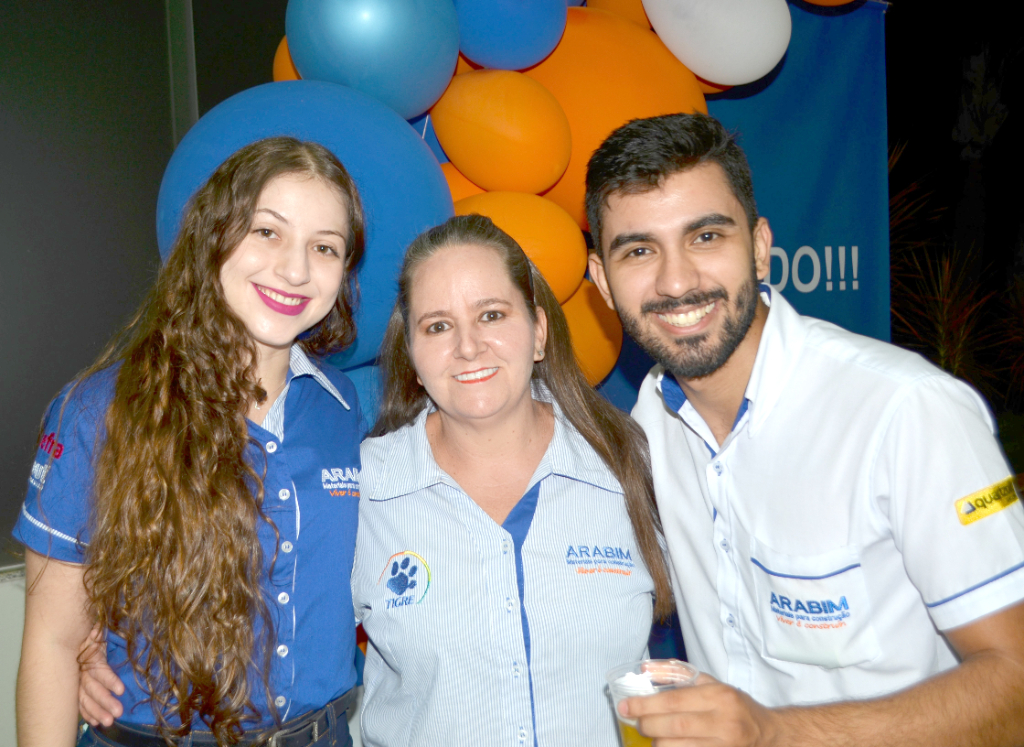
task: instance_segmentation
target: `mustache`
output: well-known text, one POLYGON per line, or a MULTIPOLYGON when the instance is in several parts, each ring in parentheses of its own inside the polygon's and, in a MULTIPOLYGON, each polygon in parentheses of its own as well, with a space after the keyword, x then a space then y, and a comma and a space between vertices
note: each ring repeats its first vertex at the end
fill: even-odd
POLYGON ((728 301, 728 292, 724 288, 720 288, 708 291, 693 290, 677 298, 668 298, 657 301, 648 301, 641 305, 641 314, 654 314, 671 312, 681 306, 702 306, 717 300, 728 301))

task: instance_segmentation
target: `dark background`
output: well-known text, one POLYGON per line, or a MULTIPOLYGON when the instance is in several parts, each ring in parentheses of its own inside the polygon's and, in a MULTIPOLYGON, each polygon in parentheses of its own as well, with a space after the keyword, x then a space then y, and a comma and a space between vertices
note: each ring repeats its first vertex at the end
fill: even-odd
MULTIPOLYGON (((155 206, 160 177, 173 149, 164 2, 149 0, 3 0, 0 6, 0 214, 3 239, 0 269, 0 397, 4 427, 0 440, 0 546, 16 519, 34 452, 39 419, 49 399, 97 355, 113 331, 128 320, 156 273, 155 206)), ((963 4, 951 12, 918 0, 894 0, 886 16, 890 145, 908 144, 890 177, 891 192, 918 181, 928 192, 937 218, 927 229, 940 240, 966 236, 964 225, 982 222, 985 283, 998 290, 1019 270, 1022 240, 1021 119, 1022 32, 995 3, 963 4), (980 158, 982 199, 968 187, 969 166, 952 134, 959 115, 965 60, 987 48, 993 69, 1001 64, 1001 101, 1010 114, 980 158), (958 207, 964 203, 975 212, 958 222, 958 207)), ((270 80, 273 54, 284 32, 286 0, 196 0, 193 5, 199 115, 232 94, 270 80)))

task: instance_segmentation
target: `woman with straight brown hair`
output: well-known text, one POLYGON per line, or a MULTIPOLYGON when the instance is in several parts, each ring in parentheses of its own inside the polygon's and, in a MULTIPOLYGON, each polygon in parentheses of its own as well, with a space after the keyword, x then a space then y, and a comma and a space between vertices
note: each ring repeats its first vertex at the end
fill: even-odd
POLYGON ((590 388, 575 360, 566 319, 550 288, 514 240, 483 216, 459 216, 419 236, 408 249, 399 280, 399 293, 379 358, 384 376, 383 406, 377 423, 362 449, 360 524, 352 580, 354 603, 369 638, 361 723, 364 744, 384 747, 449 744, 569 746, 619 744, 614 715, 604 692, 604 673, 615 666, 644 657, 653 615, 666 617, 673 601, 662 553, 645 437, 636 424, 590 388))
POLYGON ((21 747, 70 747, 78 736, 79 650, 95 625, 102 631, 107 657, 124 684, 117 722, 83 731, 79 745, 249 744, 269 738, 282 747, 349 743, 344 713, 355 678, 355 640, 349 584, 357 521, 360 421, 354 388, 345 376, 318 359, 354 341, 355 268, 364 249, 360 196, 343 166, 322 145, 275 137, 242 148, 219 167, 189 203, 177 241, 148 298, 123 335, 50 406, 16 536, 27 547, 26 623, 18 683, 18 736, 21 747))

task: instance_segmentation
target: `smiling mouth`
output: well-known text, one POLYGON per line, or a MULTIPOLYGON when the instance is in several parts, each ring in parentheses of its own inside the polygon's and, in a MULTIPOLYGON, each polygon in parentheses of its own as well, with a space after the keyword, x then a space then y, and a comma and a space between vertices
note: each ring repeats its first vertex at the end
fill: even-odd
POLYGON ((274 290, 267 287, 256 284, 256 287, 260 293, 277 302, 287 306, 297 306, 308 300, 308 297, 297 295, 287 295, 274 290))
POLYGON ((704 306, 683 314, 677 314, 663 313, 657 314, 659 319, 672 326, 680 328, 687 328, 695 326, 698 323, 710 312, 714 309, 717 301, 713 301, 704 306))
POLYGON ((457 375, 453 378, 463 383, 476 383, 487 380, 498 372, 498 367, 493 367, 457 375))

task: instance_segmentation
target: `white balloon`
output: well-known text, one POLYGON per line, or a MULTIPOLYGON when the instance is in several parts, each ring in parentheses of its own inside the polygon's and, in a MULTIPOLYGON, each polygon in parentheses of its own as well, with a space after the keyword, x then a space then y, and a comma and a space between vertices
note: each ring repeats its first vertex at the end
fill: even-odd
POLYGON ((757 80, 770 72, 785 54, 791 35, 792 23, 787 0, 643 0, 643 5, 654 30, 673 54, 696 75, 710 82, 725 85, 741 85, 757 80))

